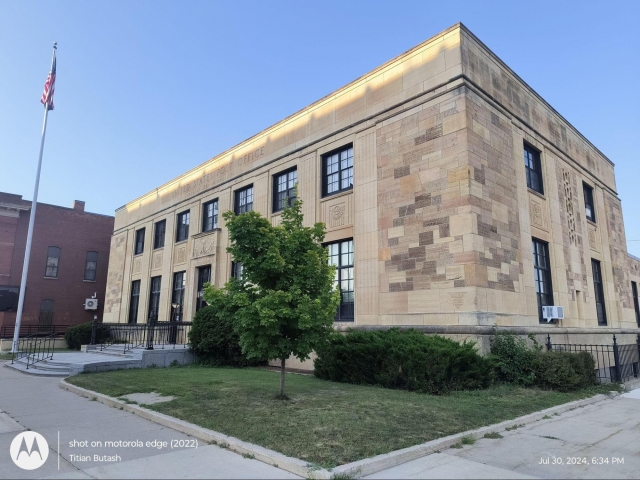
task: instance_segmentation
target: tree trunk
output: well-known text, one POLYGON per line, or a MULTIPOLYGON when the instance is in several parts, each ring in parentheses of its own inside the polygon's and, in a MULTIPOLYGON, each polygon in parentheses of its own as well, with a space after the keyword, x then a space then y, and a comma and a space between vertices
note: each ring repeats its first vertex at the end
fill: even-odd
POLYGON ((280 389, 280 397, 283 398, 285 397, 285 389, 284 391, 285 384, 285 358, 281 358, 281 368, 280 389))

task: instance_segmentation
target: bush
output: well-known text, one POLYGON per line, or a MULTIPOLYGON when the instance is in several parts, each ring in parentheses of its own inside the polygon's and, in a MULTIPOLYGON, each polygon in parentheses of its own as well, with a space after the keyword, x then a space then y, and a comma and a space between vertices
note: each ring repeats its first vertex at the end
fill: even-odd
POLYGON ((533 347, 529 347, 524 339, 515 336, 511 334, 500 333, 495 335, 491 343, 491 354, 498 378, 506 382, 524 386, 533 386, 565 392, 593 385, 597 382, 595 370, 595 359, 587 352, 572 353, 564 352, 543 352, 541 346, 531 337, 533 347))
POLYGON ((535 380, 535 361, 536 355, 541 349, 534 340, 534 348, 529 348, 525 340, 512 334, 502 333, 496 333, 491 342, 491 352, 496 370, 497 376, 502 381, 522 386, 530 386, 534 384, 535 380))
POLYGON ((480 356, 475 350, 473 343, 460 343, 438 336, 429 336, 414 330, 401 331, 397 329, 372 332, 351 332, 347 335, 335 334, 325 345, 318 349, 314 372, 317 377, 328 380, 347 383, 380 385, 386 388, 403 389, 424 393, 441 394, 456 390, 485 388, 491 384, 493 376, 493 370, 489 360, 480 356))
MULTIPOLYGON (((92 322, 85 323, 69 327, 65 332, 65 340, 69 349, 80 350, 81 346, 90 344, 92 332, 92 322)), ((105 340, 108 335, 108 333, 98 327, 97 332, 96 344, 105 340)))
POLYGON ((191 351, 203 362, 215 365, 244 366, 264 364, 264 360, 247 359, 243 354, 239 342, 238 336, 234 330, 233 317, 217 311, 210 305, 199 310, 194 317, 192 327, 189 334, 191 351))

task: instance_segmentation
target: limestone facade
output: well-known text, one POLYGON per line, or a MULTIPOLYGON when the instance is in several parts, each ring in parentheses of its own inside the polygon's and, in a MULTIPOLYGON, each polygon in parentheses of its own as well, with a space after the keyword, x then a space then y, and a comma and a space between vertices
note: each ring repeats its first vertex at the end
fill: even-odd
POLYGON ((190 320, 195 311, 199 267, 211 265, 211 283, 221 287, 232 274, 227 232, 220 214, 217 230, 202 232, 203 205, 217 198, 220 213, 233 209, 236 191, 253 185, 253 209, 278 224, 280 213, 274 211, 274 175, 295 167, 306 224, 321 221, 327 225, 326 242, 353 239, 355 318, 343 326, 483 326, 540 327, 534 273, 532 238, 548 243, 554 304, 565 307, 565 319, 547 327, 633 329, 638 326, 630 282, 640 283, 640 262, 627 254, 621 207, 616 190, 613 164, 465 27, 458 24, 273 126, 117 210, 111 249, 104 315, 104 322, 129 322, 132 281, 140 280, 137 323, 147 322, 152 277, 161 277, 158 320, 170 320, 174 272, 186 272, 183 319, 190 320), (331 195, 323 195, 323 158, 336 149, 353 146, 353 188, 331 195), (523 154, 525 143, 539 151, 544 190, 542 194, 528 188, 523 154), (591 259, 601 263, 607 326, 598 325, 591 259), (190 232, 187 240, 176 242, 177 214, 190 212, 190 232), (583 183, 593 188, 595 223, 586 218, 583 183), (153 249, 154 228, 164 219, 166 231, 164 247, 153 249), (135 256, 136 230, 146 228, 143 252, 135 256))

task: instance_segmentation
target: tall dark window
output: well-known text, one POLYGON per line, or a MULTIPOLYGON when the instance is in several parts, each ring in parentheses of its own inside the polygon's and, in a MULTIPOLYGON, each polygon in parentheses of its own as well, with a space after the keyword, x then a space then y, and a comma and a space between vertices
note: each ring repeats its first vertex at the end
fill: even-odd
POLYGON ((150 287, 150 291, 149 308, 148 316, 150 321, 157 321, 158 319, 160 299, 161 285, 161 276, 151 277, 150 287))
POLYGON ((638 296, 638 290, 636 282, 631 282, 633 299, 636 318, 636 320, 639 327, 640 325, 640 308, 638 296))
POLYGON ((166 224, 166 220, 162 220, 155 223, 154 236, 154 249, 156 249, 164 247, 165 242, 166 224))
POLYGON ((84 280, 91 281, 95 281, 96 279, 97 262, 98 258, 98 252, 91 251, 86 253, 86 260, 85 267, 84 280))
POLYGON ((183 311, 184 297, 186 282, 186 272, 175 272, 173 279, 172 304, 172 321, 183 321, 183 311))
POLYGON ((273 190, 274 194, 273 205, 273 211, 275 212, 283 210, 287 206, 292 205, 296 198, 295 195, 295 185, 297 182, 297 171, 294 169, 286 172, 283 172, 274 176, 274 183, 273 190))
POLYGON ((540 322, 544 321, 542 314, 542 306, 554 306, 550 262, 548 248, 548 244, 540 240, 533 238, 532 244, 534 267, 534 280, 536 288, 539 318, 540 322))
POLYGON ((231 277, 236 279, 241 280, 243 276, 243 267, 242 263, 238 262, 232 262, 231 271, 231 277))
POLYGON ((218 200, 214 200, 206 203, 203 206, 203 218, 202 231, 205 232, 218 228, 218 200))
POLYGON ((39 324, 41 327, 46 326, 44 327, 53 325, 54 305, 54 300, 50 299, 45 299, 41 301, 39 317, 39 324))
POLYGON ((0 286, 0 312, 9 311, 9 312, 16 311, 18 304, 20 288, 19 286, 0 286))
POLYGON ((128 323, 132 324, 137 323, 138 311, 139 304, 140 288, 141 282, 140 280, 132 281, 130 303, 129 308, 129 312, 128 323))
POLYGON ((135 247, 134 254, 137 255, 143 253, 144 249, 145 232, 145 228, 142 228, 136 231, 135 240, 135 247))
POLYGON ((326 154, 323 158, 323 196, 325 196, 351 189, 353 185, 353 147, 349 146, 340 150, 326 154))
POLYGON ((234 211, 237 215, 248 212, 253 210, 253 186, 251 185, 235 192, 234 211))
POLYGON ((58 274, 59 262, 61 250, 59 247, 51 246, 48 247, 46 268, 45 277, 52 278, 58 278, 58 274))
POLYGON ((542 172, 540 156, 540 152, 533 147, 525 143, 524 148, 524 159, 526 170, 527 187, 542 194, 544 193, 542 176, 542 172))
POLYGON ((586 218, 594 222, 596 221, 595 210, 594 206, 593 193, 593 188, 583 182, 583 187, 585 206, 585 210, 586 218))
POLYGON ((354 321, 354 259, 353 240, 345 240, 328 245, 329 265, 336 265, 335 287, 340 289, 341 297, 341 302, 335 318, 336 321, 354 321))
POLYGON ((190 214, 190 210, 182 213, 178 214, 177 219, 176 242, 180 242, 188 239, 189 234, 190 214))
POLYGON ((208 305, 203 297, 204 289, 205 284, 209 283, 211 279, 211 266, 207 265, 198 268, 198 278, 197 293, 196 312, 202 308, 208 305))
POLYGON ((597 315, 598 325, 607 325, 606 311, 605 304, 603 282, 602 278, 601 265, 599 261, 592 259, 592 269, 594 285, 594 291, 597 315))

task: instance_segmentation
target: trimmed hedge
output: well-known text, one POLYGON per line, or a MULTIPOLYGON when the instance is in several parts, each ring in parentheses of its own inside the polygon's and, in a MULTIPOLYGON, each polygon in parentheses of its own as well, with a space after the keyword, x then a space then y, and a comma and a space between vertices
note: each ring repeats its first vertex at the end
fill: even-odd
POLYGON ((476 351, 473 343, 460 343, 438 336, 429 336, 414 330, 401 331, 397 329, 389 330, 369 332, 359 331, 351 332, 346 335, 336 334, 324 345, 317 350, 318 357, 315 361, 315 375, 322 379, 346 383, 379 385, 387 388, 408 390, 425 393, 442 394, 455 390, 488 388, 493 379, 493 370, 491 361, 479 355, 476 351))
MULTIPOLYGON (((80 350, 81 346, 90 344, 92 331, 92 322, 85 323, 69 327, 65 332, 65 340, 69 349, 80 350)), ((108 332, 106 332, 102 329, 98 328, 96 342, 100 343, 108 337, 108 332)))
POLYGON ((504 382, 517 384, 523 386, 533 386, 565 392, 593 385, 597 383, 594 358, 587 352, 572 353, 566 352, 545 352, 532 336, 532 347, 528 346, 525 340, 510 334, 500 333, 495 335, 491 343, 491 357, 495 365, 498 378, 504 382))
POLYGON ((243 354, 239 342, 239 337, 235 331, 232 317, 219 313, 210 305, 199 310, 194 317, 192 327, 189 334, 191 351, 204 363, 221 366, 248 366, 264 364, 264 360, 248 359, 243 354))

